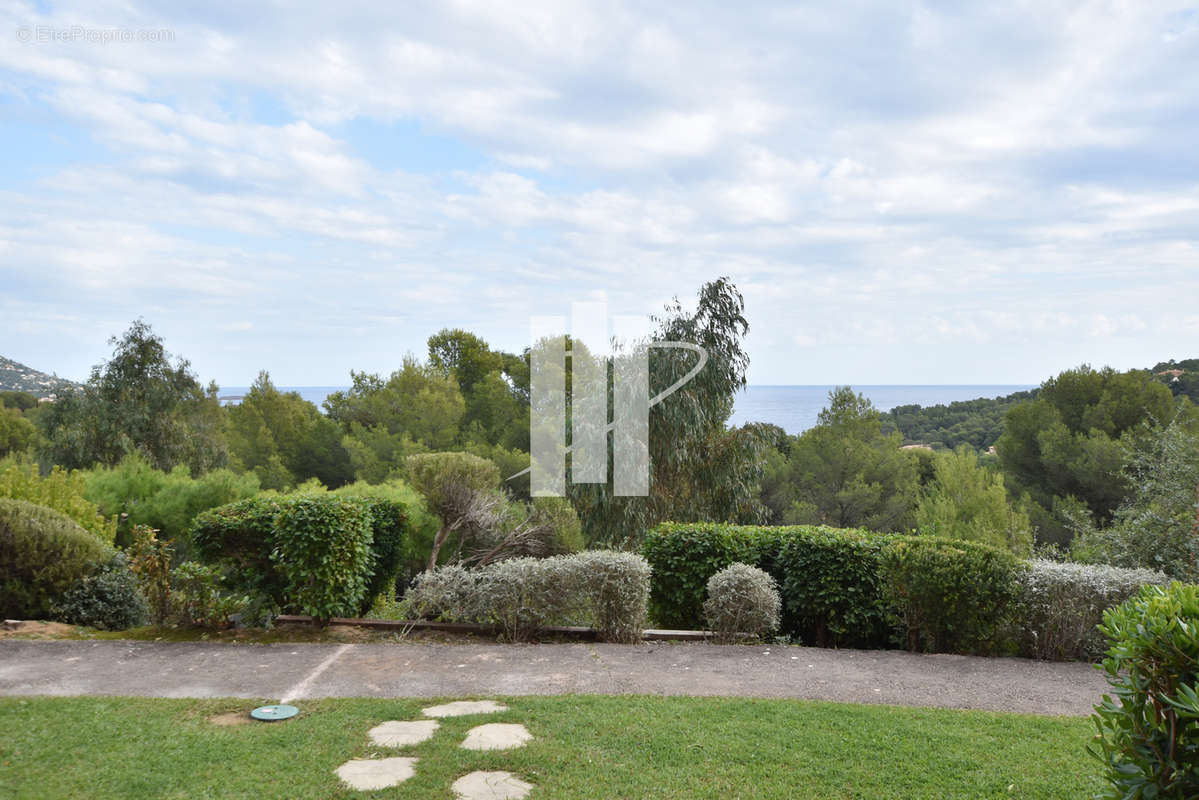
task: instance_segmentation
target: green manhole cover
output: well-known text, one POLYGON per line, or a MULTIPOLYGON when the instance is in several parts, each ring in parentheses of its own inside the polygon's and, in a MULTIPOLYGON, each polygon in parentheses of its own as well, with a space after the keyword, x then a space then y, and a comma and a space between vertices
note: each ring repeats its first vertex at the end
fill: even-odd
POLYGON ((298 708, 294 706, 285 704, 261 706, 251 711, 251 716, 257 720, 266 721, 277 721, 290 718, 298 714, 298 708))

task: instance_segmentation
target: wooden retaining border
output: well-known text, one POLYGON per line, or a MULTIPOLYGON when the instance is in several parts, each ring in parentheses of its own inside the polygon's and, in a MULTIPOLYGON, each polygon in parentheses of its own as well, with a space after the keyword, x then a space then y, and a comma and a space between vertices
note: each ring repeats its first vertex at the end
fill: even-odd
MULTIPOLYGON (((494 626, 460 623, 448 623, 419 620, 405 621, 357 618, 332 618, 328 624, 335 626, 351 626, 399 632, 418 629, 486 635, 497 635, 498 629, 494 626)), ((649 641, 704 641, 713 637, 712 632, 702 631, 648 629, 643 632, 643 639, 649 641)), ((596 632, 593 628, 576 626, 547 626, 539 630, 544 635, 554 635, 583 640, 595 640, 596 632)), ((312 624, 312 617, 305 615, 278 615, 274 621, 280 624, 312 624)))

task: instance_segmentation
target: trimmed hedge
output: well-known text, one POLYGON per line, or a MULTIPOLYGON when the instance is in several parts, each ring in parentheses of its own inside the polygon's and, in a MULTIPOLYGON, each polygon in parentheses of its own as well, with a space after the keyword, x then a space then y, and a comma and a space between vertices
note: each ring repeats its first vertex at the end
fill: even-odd
POLYGON ((735 563, 750 564, 772 574, 771 563, 782 528, 739 526, 715 523, 662 523, 646 535, 641 552, 654 571, 650 597, 650 614, 657 624, 666 628, 693 629, 701 627, 708 580, 719 571, 735 563))
POLYGON ((0 611, 7 619, 46 619, 50 617, 54 603, 78 581, 89 575, 111 558, 113 550, 96 535, 86 530, 63 513, 22 500, 0 498, 0 611))
POLYGON ((696 629, 704 627, 703 607, 708 579, 735 562, 755 566, 774 577, 784 603, 780 632, 809 643, 827 646, 884 647, 892 642, 890 609, 881 593, 878 568, 880 551, 894 536, 855 529, 839 529, 817 526, 741 526, 712 523, 663 523, 648 534, 641 550, 654 570, 650 606, 655 623, 670 628, 696 629))
POLYGON ((1022 576, 1022 593, 1020 615, 1020 651, 1025 657, 1050 660, 1094 660, 1102 657, 1105 645, 1097 626, 1101 623, 1105 610, 1118 606, 1138 593, 1144 585, 1168 585, 1169 577, 1157 571, 1109 566, 1033 560, 1022 576))
POLYGON ((472 570, 450 565, 418 576, 403 600, 414 616, 453 622, 470 622, 494 625, 510 640, 530 639, 544 625, 588 621, 602 641, 639 642, 645 624, 650 587, 650 568, 646 560, 635 554, 606 551, 586 551, 574 554, 544 558, 513 558, 472 570))
POLYGON ((318 619, 365 613, 395 580, 404 553, 408 530, 408 517, 403 503, 378 498, 346 497, 329 494, 304 494, 253 498, 222 506, 200 515, 193 524, 192 539, 203 559, 226 567, 232 587, 267 597, 277 608, 311 615, 318 619))
POLYGON ((1020 577, 1025 566, 1008 551, 979 543, 922 536, 903 536, 894 538, 881 552, 880 571, 884 596, 894 605, 906 629, 909 649, 928 652, 985 653, 999 649, 1001 635, 1014 619, 1021 588, 1020 577))

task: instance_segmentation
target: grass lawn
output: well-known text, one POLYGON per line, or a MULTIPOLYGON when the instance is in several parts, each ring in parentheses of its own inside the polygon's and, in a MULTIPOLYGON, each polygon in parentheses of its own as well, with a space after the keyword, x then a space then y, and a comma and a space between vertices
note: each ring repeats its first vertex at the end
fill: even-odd
POLYGON ((208 717, 252 709, 253 701, 126 698, 0 698, 0 797, 9 798, 453 798, 449 787, 457 777, 476 769, 510 771, 537 787, 529 799, 612 798, 870 798, 1085 798, 1099 789, 1099 765, 1084 753, 1091 729, 1088 720, 781 700, 570 696, 510 698, 507 713, 445 719, 433 740, 401 751, 372 747, 366 731, 386 719, 417 719, 429 701, 357 699, 300 701, 301 715, 286 722, 217 726, 208 717), (367 794, 344 789, 332 771, 347 759, 374 755, 414 755, 420 758, 414 778, 397 788, 367 794), (506 752, 471 752, 456 747, 468 729, 483 722, 522 722, 536 738, 522 749, 506 752))

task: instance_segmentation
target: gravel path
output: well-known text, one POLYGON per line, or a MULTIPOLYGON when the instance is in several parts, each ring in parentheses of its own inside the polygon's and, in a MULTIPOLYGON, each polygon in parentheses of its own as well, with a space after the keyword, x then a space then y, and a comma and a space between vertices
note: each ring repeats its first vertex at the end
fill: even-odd
POLYGON ((9 639, 0 642, 0 695, 72 695, 93 694, 174 697, 237 697, 298 700, 308 697, 424 697, 559 694, 643 694, 822 699, 846 702, 976 709, 1055 715, 1087 715, 1107 687, 1102 675, 1088 664, 916 654, 894 651, 864 651, 768 646, 726 646, 690 643, 655 643, 632 646, 603 644, 283 644, 173 643, 118 641, 40 641, 9 639))

